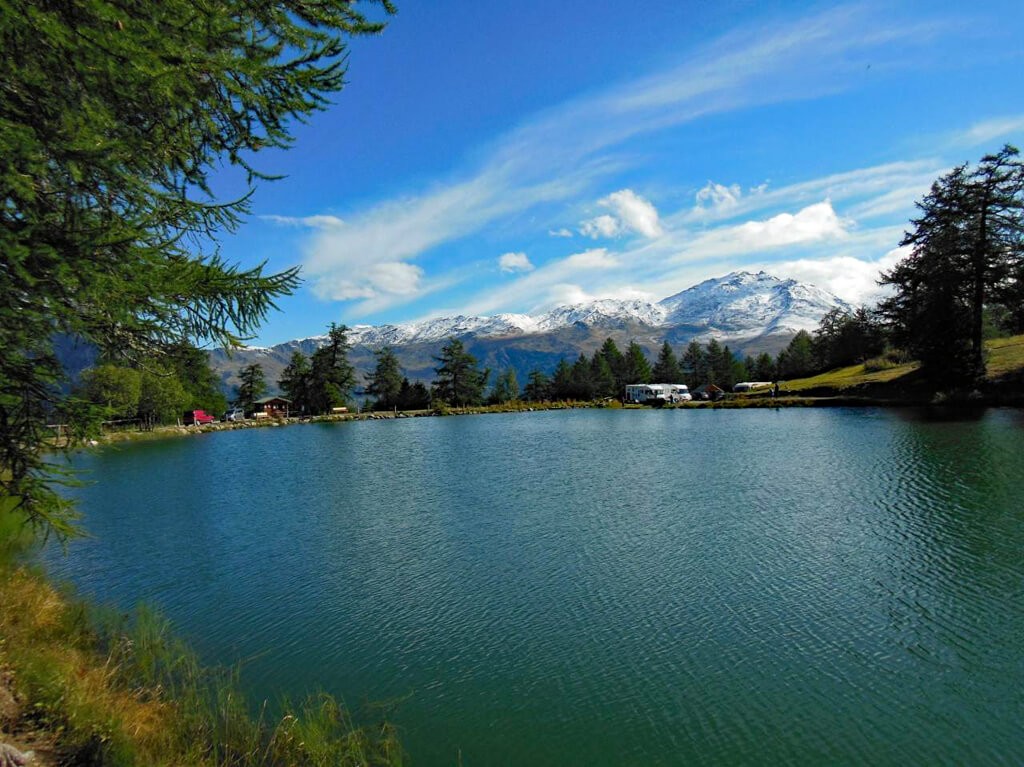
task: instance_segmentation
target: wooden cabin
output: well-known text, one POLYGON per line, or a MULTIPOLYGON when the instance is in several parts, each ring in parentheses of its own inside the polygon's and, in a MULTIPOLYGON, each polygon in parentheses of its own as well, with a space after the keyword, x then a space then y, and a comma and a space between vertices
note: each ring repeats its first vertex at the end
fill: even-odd
POLYGON ((254 418, 288 418, 292 400, 278 396, 271 396, 259 399, 254 402, 254 418))

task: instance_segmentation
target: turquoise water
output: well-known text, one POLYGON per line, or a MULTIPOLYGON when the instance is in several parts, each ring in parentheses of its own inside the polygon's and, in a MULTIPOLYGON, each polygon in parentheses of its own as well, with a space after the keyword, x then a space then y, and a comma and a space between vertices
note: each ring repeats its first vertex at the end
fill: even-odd
POLYGON ((971 420, 933 420, 912 411, 840 410, 576 411, 367 422, 237 431, 94 452, 77 460, 95 483, 78 491, 91 539, 74 542, 66 559, 51 551, 52 568, 90 594, 129 608, 141 599, 159 607, 210 662, 245 660, 244 681, 260 697, 325 689, 355 703, 404 697, 393 714, 415 765, 724 764, 1020 764, 1024 759, 1024 417, 1019 411, 990 411, 971 420))

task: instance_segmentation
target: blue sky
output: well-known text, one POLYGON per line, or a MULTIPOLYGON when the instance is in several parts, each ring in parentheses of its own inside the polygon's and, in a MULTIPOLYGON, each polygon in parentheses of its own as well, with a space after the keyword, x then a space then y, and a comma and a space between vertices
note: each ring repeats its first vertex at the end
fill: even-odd
POLYGON ((535 312, 559 304, 601 297, 661 299, 705 279, 743 268, 807 280, 855 303, 872 300, 878 273, 899 259, 898 244, 917 201, 944 170, 1010 143, 1024 145, 1024 15, 1017 2, 836 4, 658 0, 636 5, 602 0, 510 3, 399 0, 399 11, 381 36, 351 41, 347 86, 330 109, 297 128, 294 149, 260 158, 260 168, 287 178, 259 186, 248 223, 220 241, 223 255, 246 266, 266 260, 271 270, 302 265, 304 285, 268 319, 255 343, 270 344, 323 332, 329 321, 382 324, 459 313, 535 312))

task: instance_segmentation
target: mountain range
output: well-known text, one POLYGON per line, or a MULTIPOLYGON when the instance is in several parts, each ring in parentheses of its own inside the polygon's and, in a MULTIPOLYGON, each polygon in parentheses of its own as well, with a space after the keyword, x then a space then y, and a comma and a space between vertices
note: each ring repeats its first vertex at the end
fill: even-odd
MULTIPOLYGON (((799 330, 814 331, 823 315, 834 308, 848 310, 852 307, 830 293, 807 283, 779 279, 764 272, 753 273, 740 271, 706 281, 657 302, 605 299, 557 307, 539 315, 517 314, 445 317, 401 324, 355 325, 348 332, 352 347, 349 358, 363 380, 375 367, 374 351, 386 345, 393 348, 410 380, 433 381, 436 354, 447 339, 457 336, 482 365, 496 371, 513 367, 521 384, 535 367, 549 374, 563 357, 573 361, 581 352, 590 355, 610 336, 623 350, 632 340, 643 346, 652 362, 666 340, 680 352, 693 339, 704 342, 714 337, 740 355, 779 352, 799 330)), ((220 349, 209 352, 211 364, 229 395, 237 383, 237 372, 247 364, 260 363, 272 390, 294 350, 309 356, 328 339, 324 334, 266 347, 248 347, 228 353, 220 349)))

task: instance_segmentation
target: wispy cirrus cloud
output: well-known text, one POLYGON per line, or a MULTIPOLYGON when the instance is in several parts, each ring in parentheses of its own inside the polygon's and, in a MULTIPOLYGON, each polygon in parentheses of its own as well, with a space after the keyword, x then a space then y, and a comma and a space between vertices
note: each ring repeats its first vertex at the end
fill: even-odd
POLYGON ((336 216, 320 214, 301 217, 296 217, 276 215, 262 215, 258 218, 280 225, 300 228, 321 229, 336 229, 344 226, 344 221, 336 216))
MULTIPOLYGON (((934 34, 934 27, 910 23, 879 25, 875 8, 850 5, 794 21, 758 25, 724 37, 691 54, 685 62, 569 102, 527 120, 475 155, 484 159, 432 186, 346 213, 344 225, 318 225, 303 245, 303 270, 317 295, 327 300, 360 301, 350 312, 359 315, 406 303, 457 277, 434 273, 435 266, 418 263, 436 247, 465 238, 494 223, 547 203, 573 201, 632 160, 620 153, 628 140, 711 115, 842 91, 860 68, 858 56, 885 59, 888 46, 910 49, 917 38, 934 34), (393 280, 381 278, 388 273, 401 277, 393 280)), ((674 227, 662 221, 652 203, 625 189, 617 200, 608 199, 608 213, 594 219, 592 233, 607 237, 627 231, 657 240, 674 227)), ((746 202, 740 199, 731 207, 719 204, 715 215, 742 215, 746 202)), ((757 233, 769 237, 794 225, 791 221, 757 233)), ((692 210, 676 216, 684 222, 697 216, 692 210)), ((542 266, 523 279, 544 273, 542 266)), ((568 230, 551 230, 558 237, 568 230)))
POLYGON ((1024 114, 1020 114, 989 119, 976 123, 965 130, 954 135, 953 144, 972 147, 993 142, 999 139, 1015 139, 1019 141, 1024 139, 1024 114))
POLYGON ((525 305, 532 311, 563 302, 568 295, 586 295, 585 290, 578 284, 581 279, 600 272, 617 272, 621 266, 619 259, 605 248, 596 248, 572 254, 539 267, 511 283, 506 283, 502 288, 480 294, 464 308, 464 312, 471 314, 485 315, 509 304, 525 305))
POLYGON ((949 167, 938 159, 921 159, 910 161, 900 161, 835 173, 778 187, 764 184, 745 193, 734 194, 740 189, 737 184, 726 185, 711 182, 703 188, 716 187, 729 191, 728 197, 716 192, 706 192, 704 201, 698 200, 694 207, 680 210, 665 219, 666 228, 671 229, 693 225, 706 225, 780 207, 787 208, 827 199, 835 203, 847 203, 858 206, 850 211, 850 217, 857 219, 886 214, 908 214, 913 212, 915 203, 929 188, 934 179, 949 167), (718 194, 722 204, 714 204, 714 194, 718 194))

